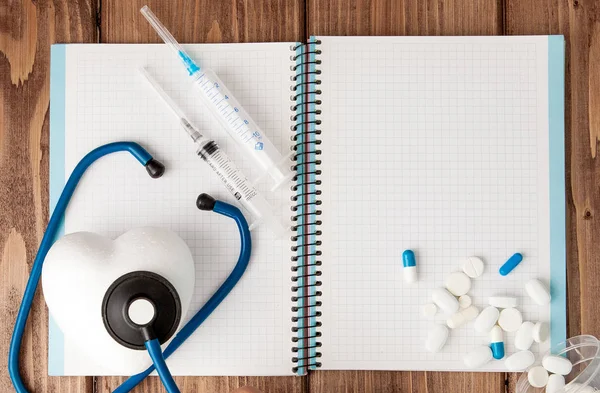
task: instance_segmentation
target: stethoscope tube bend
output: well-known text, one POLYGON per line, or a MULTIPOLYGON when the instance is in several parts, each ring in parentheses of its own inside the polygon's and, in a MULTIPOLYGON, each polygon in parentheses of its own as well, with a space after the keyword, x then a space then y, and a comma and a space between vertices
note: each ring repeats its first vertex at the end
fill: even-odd
MULTIPOLYGON (((164 173, 164 166, 153 158, 143 147, 133 142, 115 142, 98 147, 84 156, 74 169, 62 192, 51 216, 34 261, 15 323, 9 351, 8 367, 11 380, 17 393, 28 393, 21 377, 19 368, 20 350, 23 334, 40 278, 45 257, 57 237, 68 204, 81 178, 90 165, 100 158, 112 153, 127 151, 143 165, 151 177, 158 178, 164 173)), ((181 329, 162 354, 158 340, 148 340, 145 345, 154 364, 142 373, 132 376, 113 392, 115 393, 125 393, 130 391, 156 368, 168 393, 178 393, 179 391, 166 365, 165 361, 207 318, 225 298, 241 278, 248 265, 251 252, 251 239, 247 222, 239 209, 224 202, 217 201, 205 194, 200 194, 196 205, 202 210, 210 210, 228 217, 236 222, 241 237, 241 251, 236 265, 229 276, 215 293, 187 324, 181 329)))

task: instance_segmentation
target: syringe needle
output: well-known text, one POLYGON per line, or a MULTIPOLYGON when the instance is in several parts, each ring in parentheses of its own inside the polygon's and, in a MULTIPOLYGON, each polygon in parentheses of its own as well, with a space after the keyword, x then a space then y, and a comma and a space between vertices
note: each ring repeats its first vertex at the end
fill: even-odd
POLYGON ((190 75, 194 74, 200 70, 200 67, 194 62, 166 28, 157 18, 147 5, 144 5, 140 11, 157 33, 169 47, 175 51, 184 64, 190 75))
POLYGON ((245 110, 214 72, 207 68, 200 71, 200 67, 189 57, 166 28, 150 10, 146 5, 140 11, 169 47, 174 50, 183 63, 191 77, 192 83, 201 93, 202 100, 231 137, 263 171, 264 175, 269 175, 274 183, 274 189, 288 183, 295 175, 289 162, 294 152, 290 150, 284 157, 245 110))
POLYGON ((139 72, 159 95, 167 105, 174 113, 178 118, 183 119, 187 119, 184 112, 181 109, 173 100, 164 90, 160 85, 148 71, 145 67, 140 67, 139 72))
POLYGON ((202 136, 198 130, 192 125, 183 111, 175 102, 169 95, 144 67, 140 67, 139 70, 140 73, 151 86, 158 94, 167 105, 179 119, 181 125, 191 138, 195 142, 202 136))

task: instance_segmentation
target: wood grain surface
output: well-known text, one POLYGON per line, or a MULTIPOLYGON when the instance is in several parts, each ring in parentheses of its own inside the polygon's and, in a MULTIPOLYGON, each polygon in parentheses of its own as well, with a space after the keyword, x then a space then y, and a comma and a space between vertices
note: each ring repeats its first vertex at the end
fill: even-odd
MULTIPOLYGON (((565 34, 567 42, 566 93, 568 308, 568 335, 587 333, 600 336, 600 313, 594 303, 600 294, 600 214, 600 163, 597 157, 600 140, 600 4, 594 0, 325 0, 176 0, 172 1, 70 0, 0 0, 0 247, 0 354, 7 353, 14 321, 31 264, 48 218, 48 122, 50 45, 55 42, 81 42, 138 43, 160 41, 139 13, 139 8, 147 2, 181 42, 228 42, 299 41, 311 35, 479 35, 502 34, 565 34)), ((415 372, 318 371, 305 378, 223 377, 215 378, 188 377, 176 378, 183 392, 228 393, 241 386, 252 385, 266 392, 335 392, 494 393, 515 392, 516 376, 502 374, 415 372)), ((34 392, 111 392, 123 378, 47 378, 47 312, 40 294, 36 298, 24 340, 21 365, 28 387, 34 392)), ((6 368, 6 354, 0 358, 0 392, 12 391, 6 368)), ((156 378, 150 378, 135 391, 155 393, 164 391, 156 378)))
MULTIPOLYGON (((566 149, 567 250, 568 320, 567 335, 590 334, 600 337, 600 317, 598 302, 600 291, 600 231, 600 160, 598 156, 600 143, 600 5, 597 1, 575 0, 538 0, 532 1, 506 0, 505 34, 564 34, 566 42, 566 91, 565 95, 566 149)), ((516 375, 511 375, 508 386, 510 392, 515 391, 516 375)))
MULTIPOLYGON (((13 391, 7 372, 7 355, 14 322, 28 276, 28 271, 36 252, 48 219, 48 188, 49 70, 50 44, 57 42, 97 42, 97 34, 95 26, 96 4, 93 0, 58 1, 0 1, 0 246, 1 252, 0 267, 0 392, 13 391)), ((22 376, 30 390, 36 392, 93 392, 93 378, 47 378, 47 324, 48 316, 44 301, 38 291, 29 319, 21 354, 22 376)))

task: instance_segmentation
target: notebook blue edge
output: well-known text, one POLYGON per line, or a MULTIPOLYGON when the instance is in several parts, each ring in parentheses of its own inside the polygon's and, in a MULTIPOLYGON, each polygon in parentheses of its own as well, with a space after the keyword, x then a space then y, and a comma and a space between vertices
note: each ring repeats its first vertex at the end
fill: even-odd
MULTIPOLYGON (((49 193, 50 213, 52 213, 57 203, 65 183, 65 104, 66 44, 53 44, 51 48, 50 91, 50 149, 49 193)), ((49 323, 48 374, 52 376, 64 375, 64 335, 50 316, 49 323)), ((64 219, 61 223, 58 236, 64 235, 64 219)))
POLYGON ((564 143, 565 127, 564 109, 565 89, 565 46, 564 35, 553 35, 548 37, 548 77, 549 157, 550 232, 550 288, 552 297, 550 326, 551 330, 551 342, 552 348, 565 341, 567 337, 566 324, 566 229, 565 174, 565 147, 564 143))
MULTIPOLYGON (((551 280, 550 285, 552 294, 551 313, 551 343, 553 347, 566 340, 566 218, 565 191, 564 108, 564 94, 565 44, 563 35, 548 36, 548 78, 549 132, 550 218, 550 248, 551 280)), ((54 44, 51 48, 50 99, 50 211, 53 212, 65 182, 65 102, 66 44, 54 44)), ((50 316, 49 325, 49 347, 48 374, 52 376, 64 375, 64 335, 50 316)), ((64 235, 64 223, 62 223, 58 236, 64 235)))

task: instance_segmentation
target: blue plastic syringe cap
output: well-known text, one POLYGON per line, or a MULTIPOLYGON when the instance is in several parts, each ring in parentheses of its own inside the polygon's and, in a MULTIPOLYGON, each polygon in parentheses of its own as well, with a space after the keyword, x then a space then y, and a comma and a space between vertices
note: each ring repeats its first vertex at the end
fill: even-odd
POLYGON ((187 53, 182 50, 181 49, 178 53, 186 68, 189 73, 190 76, 199 71, 200 67, 187 55, 187 53))

